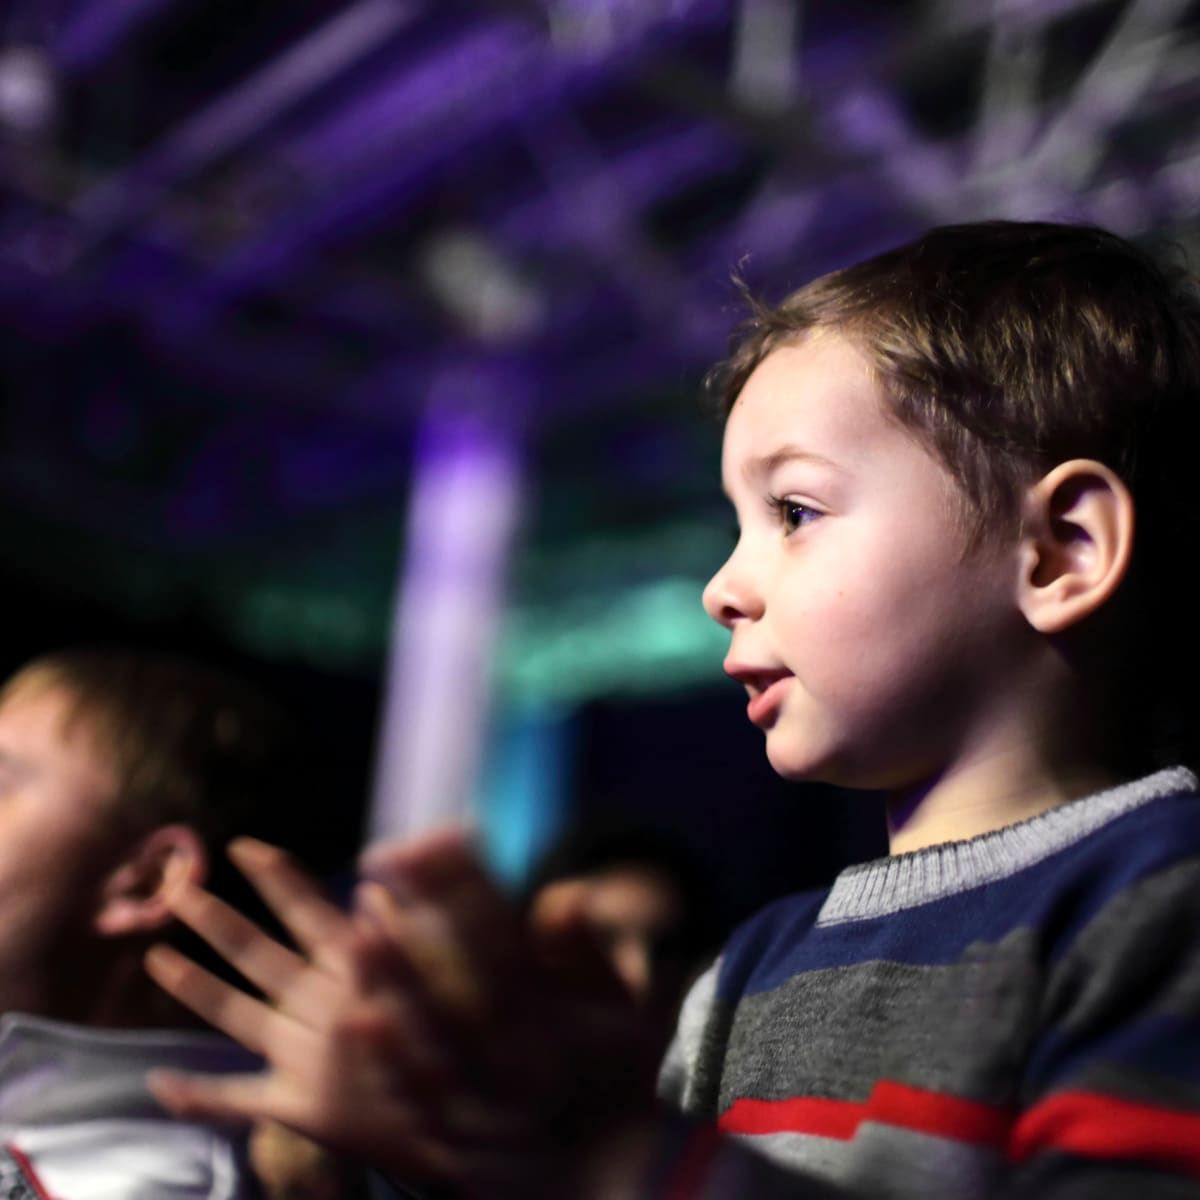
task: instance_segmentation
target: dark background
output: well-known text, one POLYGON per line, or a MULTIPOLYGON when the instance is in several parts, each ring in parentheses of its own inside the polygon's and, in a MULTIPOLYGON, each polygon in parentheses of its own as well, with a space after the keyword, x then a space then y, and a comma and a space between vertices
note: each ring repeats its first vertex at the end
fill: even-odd
POLYGON ((603 645, 602 672, 563 648, 552 683, 519 676, 520 655, 502 635, 494 720, 531 700, 553 704, 569 734, 568 805, 576 811, 627 811, 677 831, 711 866, 732 915, 882 846, 873 801, 782 784, 771 775, 737 690, 719 677, 719 635, 705 640, 695 596, 728 545, 728 515, 716 483, 720 427, 700 408, 700 382, 738 315, 731 270, 770 296, 940 222, 995 216, 1090 219, 1137 238, 1195 249, 1200 221, 1200 3, 1070 0, 1022 5, 911 0, 550 0, 317 3, 313 0, 8 0, 0 9, 0 575, 4 599, 0 670, 61 644, 113 642, 196 653, 243 672, 292 704, 320 755, 330 803, 289 813, 289 834, 324 871, 344 867, 360 837, 417 436, 450 380, 477 383, 486 417, 518 442, 530 500, 509 567, 508 607, 543 646, 603 645), (665 580, 678 582, 678 608, 647 628, 611 619, 665 580), (677 632, 697 630, 676 654, 662 648, 677 632))

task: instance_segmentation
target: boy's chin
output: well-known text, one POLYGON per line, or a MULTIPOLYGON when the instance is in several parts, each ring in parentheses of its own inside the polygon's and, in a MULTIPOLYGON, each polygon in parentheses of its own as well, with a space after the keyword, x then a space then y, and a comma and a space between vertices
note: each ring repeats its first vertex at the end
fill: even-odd
POLYGON ((766 755, 771 768, 783 778, 793 782, 829 783, 834 781, 829 776, 835 769, 826 757, 813 754, 811 747, 798 746, 781 738, 772 739, 769 733, 766 743, 766 755))
POLYGON ((830 752, 820 753, 819 747, 788 742, 781 738, 774 740, 768 735, 766 749, 768 762, 777 775, 790 782, 821 784, 853 790, 874 791, 882 787, 879 783, 864 777, 859 764, 847 761, 845 756, 830 752))

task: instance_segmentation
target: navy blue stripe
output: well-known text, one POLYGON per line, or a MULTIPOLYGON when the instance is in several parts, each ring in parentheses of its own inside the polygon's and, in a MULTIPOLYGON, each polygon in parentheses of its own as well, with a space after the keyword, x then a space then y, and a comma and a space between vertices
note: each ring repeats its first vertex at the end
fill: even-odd
POLYGON ((1020 927, 1038 929, 1045 962, 1053 962, 1070 947, 1076 935, 1110 900, 1139 880, 1193 858, 1200 873, 1200 798, 1190 794, 1152 800, 1048 858, 1003 879, 893 914, 821 928, 815 922, 828 891, 810 892, 775 903, 735 933, 728 944, 717 988, 717 997, 726 1000, 775 988, 799 973, 882 960, 932 966, 956 963, 972 943, 998 941, 1020 927))
POLYGON ((1025 1068, 1025 1079, 1030 1086, 1039 1091, 1070 1083, 1079 1078, 1082 1071, 1101 1065, 1117 1066, 1193 1085, 1200 1079, 1200 1024, 1193 1018, 1177 1015, 1159 1015, 1140 1018, 1115 1027, 1104 1036, 1091 1029, 1078 1036, 1061 1029, 1050 1030, 1036 1047, 1025 1068))

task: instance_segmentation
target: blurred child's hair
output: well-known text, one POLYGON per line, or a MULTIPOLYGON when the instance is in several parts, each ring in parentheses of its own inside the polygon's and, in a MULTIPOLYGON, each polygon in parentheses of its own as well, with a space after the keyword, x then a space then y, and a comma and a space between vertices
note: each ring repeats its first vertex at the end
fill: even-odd
POLYGON ((1058 463, 1075 457, 1099 460, 1117 473, 1131 490, 1137 513, 1136 547, 1117 642, 1106 647, 1125 696, 1120 720, 1138 757, 1151 740, 1159 747, 1149 758, 1190 757, 1196 722, 1183 713, 1199 662, 1179 567, 1190 564, 1200 530, 1195 448, 1200 444, 1200 300, 1193 279, 1112 233, 1085 225, 997 221, 937 228, 899 248, 819 278, 772 307, 753 301, 728 358, 708 379, 727 413, 754 369, 773 350, 821 330, 844 335, 865 354, 893 414, 949 471, 960 489, 969 550, 1019 530, 1022 497, 1029 485, 1058 463))
POLYGON ((67 649, 36 658, 17 672, 0 688, 0 703, 15 696, 54 691, 64 696, 66 733, 88 738, 99 761, 111 769, 115 782, 109 810, 115 822, 133 836, 170 823, 184 823, 202 836, 211 853, 219 850, 231 835, 251 829, 258 815, 290 779, 296 746, 291 726, 282 712, 246 683, 200 663, 167 655, 116 649, 67 649))

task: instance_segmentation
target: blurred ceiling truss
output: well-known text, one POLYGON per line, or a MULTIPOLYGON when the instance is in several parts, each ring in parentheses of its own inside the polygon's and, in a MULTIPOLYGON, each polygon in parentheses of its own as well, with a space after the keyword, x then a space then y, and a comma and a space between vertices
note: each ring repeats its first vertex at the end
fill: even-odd
MULTIPOLYGON (((27 345, 74 345, 80 331, 118 323, 163 371, 193 378, 220 427, 148 496, 86 476, 87 447, 70 449, 84 488, 112 503, 68 501, 72 511, 110 516, 124 505, 147 538, 168 536, 170 507, 199 479, 245 488, 247 471, 229 466, 227 447, 263 440, 249 458, 276 468, 252 472, 259 516, 286 522, 299 501, 270 482, 307 441, 406 429, 435 382, 458 363, 500 364, 534 395, 534 421, 544 427, 585 412, 619 424, 640 392, 693 376, 724 347, 731 267, 748 255, 751 281, 774 291, 943 220, 1042 215, 1095 220, 1134 235, 1161 229, 1187 242, 1200 224, 1200 5, 1194 0, 448 0, 214 4, 201 0, 18 0, 0 24, 0 300, 15 405, 38 404, 27 345)), ((339 493, 347 503, 383 478, 401 437, 380 442, 378 470, 346 469, 339 493)), ((52 508, 54 492, 28 463, 4 485, 52 508)), ((66 419, 42 429, 46 479, 63 468, 66 419)), ((129 417, 146 439, 170 438, 171 419, 144 409, 129 417)))

